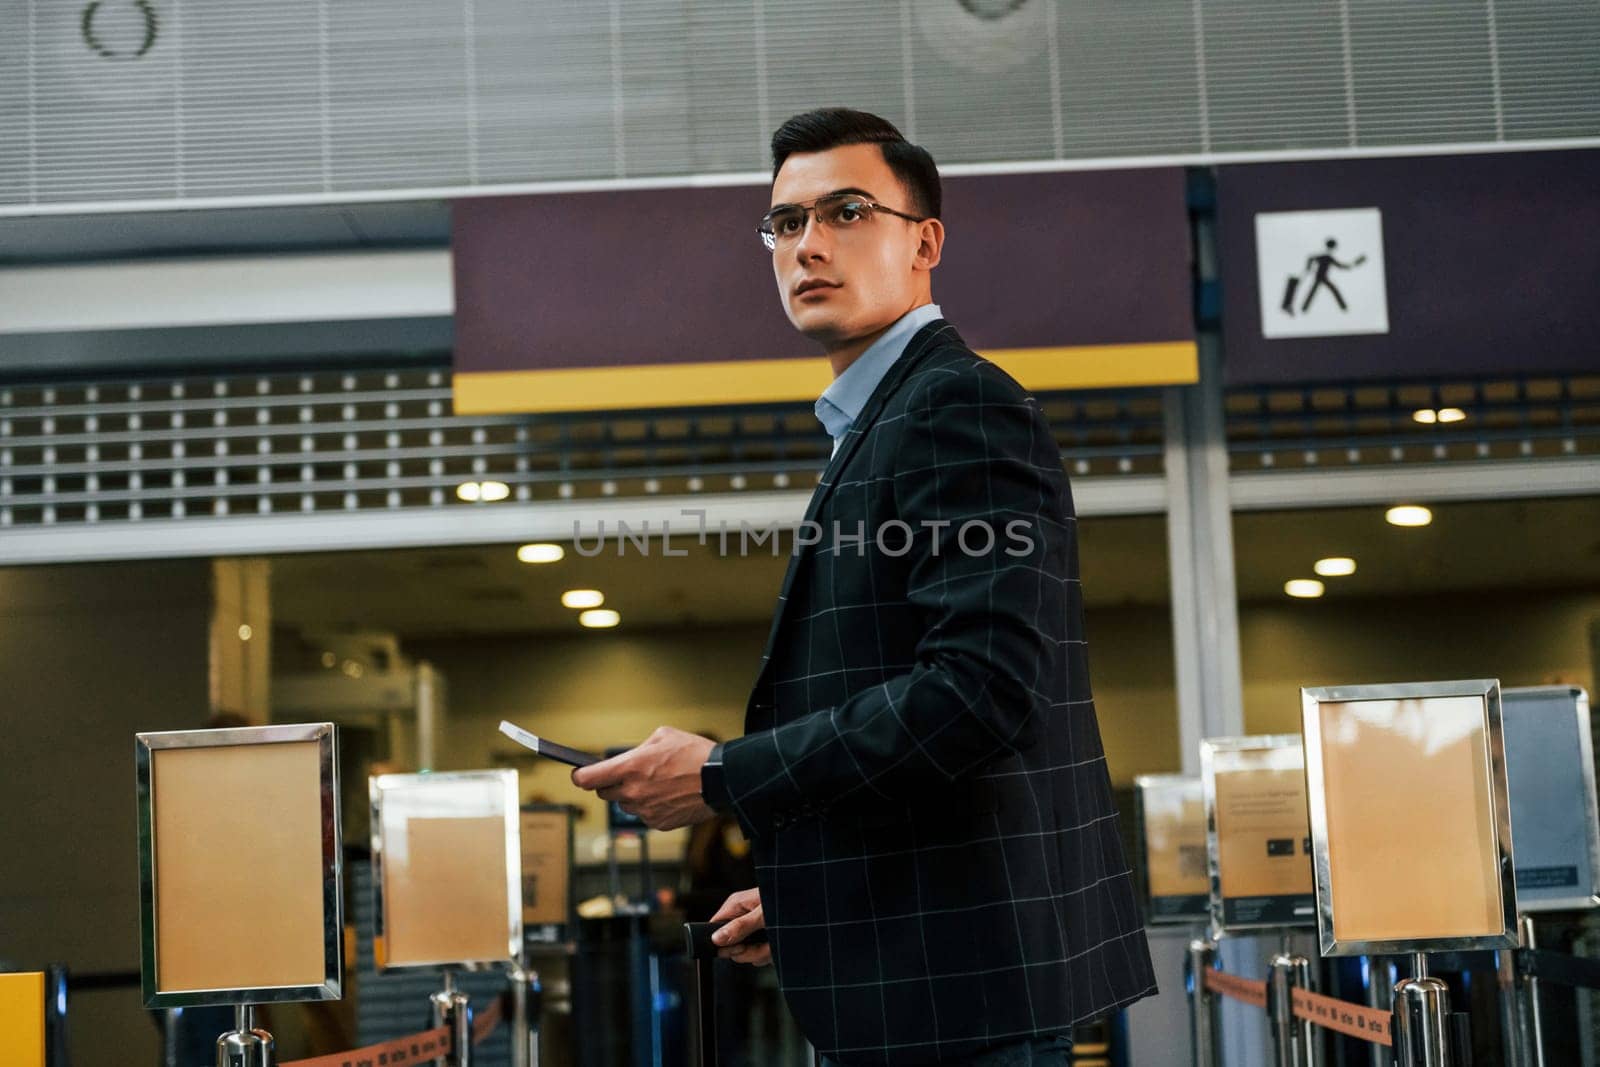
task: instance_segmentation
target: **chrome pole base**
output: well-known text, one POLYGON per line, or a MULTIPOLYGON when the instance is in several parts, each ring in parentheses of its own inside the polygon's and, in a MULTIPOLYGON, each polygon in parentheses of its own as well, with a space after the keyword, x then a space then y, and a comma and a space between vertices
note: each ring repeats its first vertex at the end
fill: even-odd
POLYGON ((1403 979, 1395 988, 1395 1019, 1394 1048, 1398 1067, 1453 1067, 1450 1052, 1449 1023, 1450 1010, 1448 988, 1443 980, 1427 976, 1403 979))
POLYGON ((275 1067, 275 1046, 273 1036, 267 1031, 253 1027, 253 1010, 248 1006, 241 1006, 236 1009, 236 1029, 221 1035, 216 1042, 216 1067, 275 1067))

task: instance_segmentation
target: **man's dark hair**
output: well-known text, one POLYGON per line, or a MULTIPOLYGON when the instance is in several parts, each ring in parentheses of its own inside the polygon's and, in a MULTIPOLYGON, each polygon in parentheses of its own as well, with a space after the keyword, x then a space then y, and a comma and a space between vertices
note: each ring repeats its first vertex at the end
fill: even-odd
POLYGON ((942 211, 942 193, 938 171, 932 156, 923 148, 908 142, 893 124, 874 114, 845 108, 825 108, 802 113, 787 120, 774 133, 771 140, 774 179, 789 155, 798 152, 816 152, 855 144, 878 144, 888 166, 910 193, 912 211, 927 218, 939 218, 942 211))

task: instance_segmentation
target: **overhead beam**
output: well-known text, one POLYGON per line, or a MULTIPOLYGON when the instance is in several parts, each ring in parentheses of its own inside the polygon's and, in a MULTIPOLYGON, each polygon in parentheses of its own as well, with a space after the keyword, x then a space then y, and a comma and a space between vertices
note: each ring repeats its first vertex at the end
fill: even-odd
POLYGON ((1522 460, 1441 462, 1427 464, 1301 469, 1293 471, 1234 472, 1227 481, 1233 511, 1281 510, 1409 503, 1438 503, 1475 500, 1593 495, 1600 486, 1600 455, 1565 458, 1541 458, 1522 460))
POLYGON ((339 252, 247 257, 205 257, 0 268, 0 334, 43 334, 84 331, 133 330, 449 317, 454 311, 451 252, 442 249, 374 252, 339 252))
MULTIPOLYGON (((261 516, 206 517, 8 527, 0 536, 0 565, 400 548, 592 538, 602 531, 613 537, 623 521, 635 535, 648 528, 653 544, 659 544, 661 532, 669 523, 674 547, 697 538, 703 509, 712 544, 721 528, 728 530, 729 546, 737 546, 741 521, 755 531, 795 529, 805 515, 810 489, 770 492, 679 495, 523 504, 504 504, 261 516)), ((1074 493, 1079 516, 1157 514, 1165 508, 1165 490, 1160 476, 1112 476, 1076 480, 1074 493)))

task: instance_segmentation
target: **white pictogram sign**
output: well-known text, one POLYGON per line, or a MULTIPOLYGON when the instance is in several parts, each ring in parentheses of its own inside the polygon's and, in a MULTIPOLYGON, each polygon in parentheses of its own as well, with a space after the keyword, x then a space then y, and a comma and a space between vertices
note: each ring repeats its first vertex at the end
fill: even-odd
POLYGON ((1262 333, 1267 339, 1387 333, 1389 328, 1381 214, 1377 207, 1345 210, 1257 213, 1255 220, 1262 333))

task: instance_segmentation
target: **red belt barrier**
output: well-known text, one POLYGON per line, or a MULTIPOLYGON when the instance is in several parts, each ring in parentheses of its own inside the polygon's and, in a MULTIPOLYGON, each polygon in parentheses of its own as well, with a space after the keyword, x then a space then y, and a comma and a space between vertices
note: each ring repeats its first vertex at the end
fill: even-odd
MULTIPOLYGON (((1295 1016, 1331 1030, 1377 1044, 1388 1046, 1392 1045, 1390 1013, 1297 988, 1291 991, 1292 1011, 1295 1016)), ((1242 977, 1208 968, 1204 973, 1204 986, 1209 990, 1265 1010, 1267 999, 1266 982, 1242 977)))
POLYGON ((472 1027, 472 1045, 478 1045, 488 1038, 502 1020, 503 1012, 503 999, 497 997, 484 1011, 474 1016, 472 1027))
MULTIPOLYGON (((440 1027, 350 1051, 281 1063, 278 1067, 406 1067, 447 1056, 452 1048, 449 1028, 440 1027)), ((475 1015, 472 1026, 472 1042, 475 1046, 487 1039, 503 1020, 503 1000, 497 997, 484 1011, 475 1015)))
POLYGON ((450 1047, 450 1036, 447 1028, 439 1027, 434 1029, 354 1050, 282 1063, 279 1067, 381 1067, 399 1067, 421 1063, 448 1055, 450 1047))
POLYGON ((1266 981, 1248 979, 1209 968, 1204 971, 1204 984, 1207 989, 1262 1009, 1266 1007, 1266 981))
POLYGON ((1302 989, 1291 990, 1292 1009, 1295 1016, 1332 1030, 1370 1042, 1387 1046, 1392 1046, 1391 1013, 1382 1010, 1350 1003, 1302 989))

